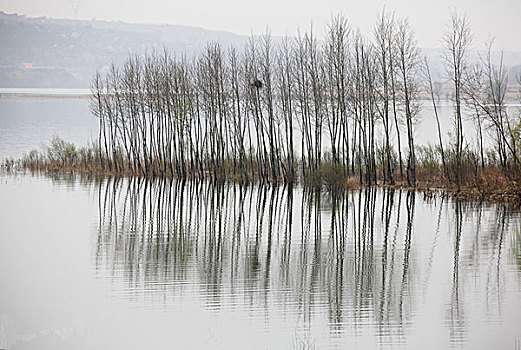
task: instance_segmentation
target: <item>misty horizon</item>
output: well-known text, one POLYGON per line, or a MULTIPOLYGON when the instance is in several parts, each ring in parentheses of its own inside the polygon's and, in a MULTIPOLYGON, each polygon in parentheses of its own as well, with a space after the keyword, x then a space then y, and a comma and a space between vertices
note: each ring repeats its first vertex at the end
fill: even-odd
POLYGON ((367 36, 372 34, 374 22, 381 11, 395 12, 397 16, 408 19, 415 30, 419 46, 427 48, 441 48, 441 37, 449 19, 451 10, 456 10, 461 14, 466 14, 472 25, 475 49, 481 49, 486 41, 494 36, 497 50, 521 51, 521 44, 515 34, 521 32, 521 25, 518 20, 516 14, 521 12, 521 3, 511 0, 502 0, 491 3, 477 3, 469 0, 461 1, 455 6, 454 1, 447 0, 434 3, 417 3, 404 0, 392 2, 386 1, 378 1, 370 4, 331 2, 324 4, 312 4, 304 6, 292 1, 281 4, 271 0, 264 4, 241 2, 231 0, 218 4, 202 0, 185 3, 167 4, 153 0, 148 2, 146 7, 135 1, 123 3, 119 1, 103 2, 97 0, 88 2, 83 1, 49 0, 36 2, 31 0, 18 1, 2 0, 0 4, 0 10, 30 17, 43 17, 61 19, 93 20, 143 24, 178 25, 202 28, 209 30, 229 32, 240 35, 261 34, 269 28, 273 36, 291 36, 299 29, 303 31, 308 30, 311 24, 318 37, 323 36, 326 25, 335 14, 342 14, 347 18, 352 28, 359 28, 362 34, 367 36))
MULTIPOLYGON (((0 12, 8 16, 17 16, 24 19, 33 20, 42 19, 54 21, 62 21, 95 22, 99 23, 131 25, 142 26, 160 26, 186 28, 191 28, 211 32, 226 34, 242 37, 261 36, 268 32, 274 38, 281 38, 285 37, 294 38, 299 31, 302 33, 312 28, 315 33, 319 26, 312 22, 309 23, 307 27, 296 27, 293 33, 289 32, 283 35, 278 35, 273 33, 271 27, 267 26, 264 31, 256 32, 252 31, 248 33, 242 33, 231 30, 206 27, 199 25, 179 24, 173 23, 151 22, 127 21, 120 19, 85 18, 59 17, 48 16, 44 15, 40 16, 32 16, 16 12, 8 13, 0 9, 0 12)), ((498 52, 521 53, 521 47, 513 50, 504 49, 496 45, 498 38, 491 35, 487 40, 493 40, 495 49, 492 52, 498 52)), ((426 46, 419 45, 420 49, 431 50, 443 50, 443 45, 440 38, 438 45, 426 46)), ((472 51, 479 52, 484 52, 486 47, 473 47, 472 51)), ((323 41, 322 36, 324 35, 323 32, 317 40, 323 41)), ((323 27, 327 27, 328 23, 324 23, 323 27)), ((353 30, 358 30, 358 27, 354 27, 353 30)))

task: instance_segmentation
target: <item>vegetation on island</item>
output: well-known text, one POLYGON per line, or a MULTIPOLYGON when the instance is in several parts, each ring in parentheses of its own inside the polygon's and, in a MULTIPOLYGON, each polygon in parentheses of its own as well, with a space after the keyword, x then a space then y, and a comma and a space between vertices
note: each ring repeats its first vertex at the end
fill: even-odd
POLYGON ((56 137, 45 151, 32 151, 21 162, 25 168, 59 171, 65 169, 89 173, 153 177, 202 178, 214 180, 230 179, 276 183, 300 182, 333 187, 384 185, 420 188, 441 187, 485 196, 502 195, 521 202, 521 111, 507 105, 508 75, 501 58, 493 59, 491 40, 475 64, 468 60, 472 45, 472 31, 467 17, 454 11, 442 37, 445 53, 446 77, 451 87, 450 97, 454 105, 453 131, 445 144, 440 125, 437 93, 429 65, 417 45, 414 32, 407 19, 398 18, 393 12, 381 11, 371 37, 365 37, 339 14, 328 24, 326 37, 319 41, 312 29, 275 41, 268 31, 260 37, 252 36, 243 48, 224 48, 218 43, 208 43, 205 49, 194 59, 173 55, 167 50, 140 55, 130 55, 123 67, 112 65, 108 71, 95 74, 92 83, 91 111, 99 120, 99 136, 91 147, 79 148, 56 137), (427 96, 437 123, 438 144, 421 146, 415 141, 415 128, 427 96), (475 143, 465 136, 463 118, 472 118, 478 137, 475 143))

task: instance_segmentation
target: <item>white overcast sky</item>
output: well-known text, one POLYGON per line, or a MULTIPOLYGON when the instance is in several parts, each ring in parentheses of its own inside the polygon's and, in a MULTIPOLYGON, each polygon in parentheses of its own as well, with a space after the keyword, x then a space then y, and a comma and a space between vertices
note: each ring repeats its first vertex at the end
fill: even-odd
POLYGON ((449 9, 456 8, 462 13, 466 13, 471 21, 475 37, 475 48, 480 49, 489 36, 495 36, 495 49, 503 49, 509 51, 521 51, 521 0, 355 0, 317 0, 313 1, 295 0, 222 0, 218 1, 204 0, 79 0, 0 0, 0 10, 9 13, 17 13, 29 16, 43 16, 61 18, 74 18, 74 13, 71 1, 79 1, 78 19, 99 19, 143 23, 164 23, 197 26, 214 30, 225 30, 240 34, 263 33, 268 25, 273 35, 295 34, 298 27, 305 29, 313 22, 314 29, 320 36, 332 14, 343 13, 355 27, 359 27, 364 33, 369 33, 375 20, 377 14, 384 6, 389 10, 394 10, 398 16, 408 17, 416 32, 419 45, 423 47, 439 47, 443 28, 449 17, 449 9))

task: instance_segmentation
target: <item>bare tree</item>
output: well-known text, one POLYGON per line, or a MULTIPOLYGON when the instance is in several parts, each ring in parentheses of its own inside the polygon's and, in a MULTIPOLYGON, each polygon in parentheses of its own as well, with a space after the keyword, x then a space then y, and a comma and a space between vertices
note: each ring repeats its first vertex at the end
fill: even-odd
POLYGON ((296 180, 296 170, 294 144, 294 137, 293 132, 294 126, 293 121, 294 117, 294 79, 293 77, 295 73, 293 51, 294 49, 290 38, 286 36, 283 39, 281 43, 278 58, 278 65, 279 77, 278 81, 279 87, 280 102, 285 130, 286 142, 286 155, 287 163, 286 180, 292 182, 296 180))
POLYGON ((417 76, 418 78, 420 60, 419 51, 414 36, 414 32, 407 20, 399 21, 395 39, 399 67, 403 92, 404 105, 408 139, 409 151, 407 171, 407 180, 409 185, 416 186, 416 162, 414 138, 414 119, 417 114, 418 108, 417 101, 418 85, 417 76))
POLYGON ((385 161, 383 162, 384 168, 383 174, 385 183, 386 179, 390 184, 394 184, 394 172, 392 160, 390 134, 391 130, 390 123, 390 105, 393 99, 394 82, 391 82, 393 71, 391 67, 392 61, 391 57, 395 55, 393 51, 392 39, 395 22, 393 13, 388 13, 384 9, 380 15, 374 29, 375 47, 378 65, 378 81, 381 88, 376 90, 379 96, 381 103, 379 107, 379 112, 384 128, 384 133, 385 141, 384 145, 385 161))
POLYGON ((346 101, 347 97, 348 61, 348 47, 351 34, 351 30, 346 19, 340 15, 333 18, 328 27, 326 42, 324 47, 327 70, 327 90, 329 103, 326 105, 327 109, 327 126, 331 143, 331 147, 332 159, 334 163, 339 163, 341 157, 343 166, 349 165, 349 131, 346 101))
POLYGON ((462 99, 463 81, 467 67, 467 57, 472 41, 472 34, 470 24, 466 15, 459 15, 455 10, 451 12, 451 18, 442 39, 445 46, 445 61, 447 65, 447 73, 453 84, 454 89, 455 117, 455 146, 456 168, 455 174, 456 182, 459 189, 461 178, 461 162, 463 146, 462 99))
POLYGON ((506 168, 508 164, 508 159, 507 152, 509 152, 516 164, 521 165, 520 161, 517 155, 516 144, 517 136, 514 129, 513 123, 506 108, 506 96, 508 84, 508 77, 503 62, 503 54, 501 51, 498 64, 494 63, 492 57, 492 49, 493 39, 487 43, 487 47, 485 57, 481 57, 481 61, 470 74, 468 72, 464 94, 465 97, 476 111, 476 117, 478 126, 481 130, 481 113, 495 131, 495 135, 497 146, 497 150, 500 160, 502 166, 506 168))
POLYGON ((450 175, 446 163, 445 155, 442 138, 441 128, 440 123, 437 106, 436 104, 435 93, 434 89, 428 61, 426 55, 424 58, 424 78, 427 84, 427 90, 429 93, 433 107, 436 119, 437 125, 438 134, 440 151, 441 155, 443 169, 448 181, 450 182, 450 175))

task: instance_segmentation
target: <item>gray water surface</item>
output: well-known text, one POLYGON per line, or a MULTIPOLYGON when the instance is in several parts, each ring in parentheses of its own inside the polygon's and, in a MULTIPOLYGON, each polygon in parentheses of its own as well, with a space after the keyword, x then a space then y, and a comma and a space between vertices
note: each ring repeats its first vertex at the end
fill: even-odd
POLYGON ((229 349, 234 348, 271 349, 305 348, 460 349, 516 349, 521 339, 521 210, 505 206, 458 202, 445 197, 426 198, 420 193, 396 190, 366 190, 336 194, 289 187, 214 185, 204 182, 181 182, 173 180, 115 179, 99 180, 4 174, 0 178, 0 349, 148 349, 187 348, 229 349))
POLYGON ((21 97, 15 95, 0 97, 0 162, 7 158, 19 159, 33 149, 42 149, 55 135, 79 146, 86 146, 93 140, 97 139, 98 131, 98 121, 89 111, 89 98, 75 98, 54 96, 40 97, 21 97))

